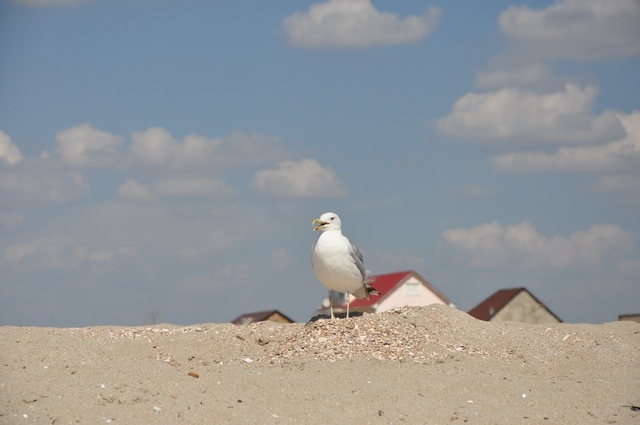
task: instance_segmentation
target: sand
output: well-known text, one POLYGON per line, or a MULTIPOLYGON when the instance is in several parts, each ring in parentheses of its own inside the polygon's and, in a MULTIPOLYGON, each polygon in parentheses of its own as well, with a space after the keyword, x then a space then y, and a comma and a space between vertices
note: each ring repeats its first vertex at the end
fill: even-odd
POLYGON ((205 423, 298 424, 638 424, 640 419, 640 384, 640 323, 617 322, 600 325, 497 323, 479 322, 461 311, 438 305, 410 308, 346 319, 319 320, 306 324, 280 324, 266 322, 249 325, 211 324, 184 326, 60 328, 0 327, 0 424, 34 423, 39 424, 201 424, 205 423))

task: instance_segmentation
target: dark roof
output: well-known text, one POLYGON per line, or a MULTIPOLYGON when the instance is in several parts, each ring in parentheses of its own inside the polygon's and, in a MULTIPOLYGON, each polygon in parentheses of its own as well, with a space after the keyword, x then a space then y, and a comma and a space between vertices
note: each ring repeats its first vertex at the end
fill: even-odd
POLYGON ((480 320, 489 321, 494 316, 521 292, 526 291, 537 303, 541 305, 560 322, 563 321, 549 309, 547 306, 539 300, 529 291, 523 287, 519 288, 502 289, 497 291, 468 312, 468 314, 480 320))
POLYGON ((267 311, 262 311, 242 314, 232 321, 231 323, 239 325, 249 324, 251 323, 265 321, 271 316, 276 313, 289 321, 289 322, 293 323, 294 321, 287 316, 283 314, 277 310, 265 310, 267 311))
POLYGON ((373 287, 382 294, 379 296, 371 295, 368 301, 366 298, 360 299, 355 299, 350 303, 350 308, 359 308, 371 306, 378 304, 391 293, 399 285, 403 283, 413 275, 426 286, 429 290, 435 294, 447 304, 452 305, 451 301, 428 281, 416 272, 412 270, 381 275, 371 276, 367 279, 367 284, 373 287))

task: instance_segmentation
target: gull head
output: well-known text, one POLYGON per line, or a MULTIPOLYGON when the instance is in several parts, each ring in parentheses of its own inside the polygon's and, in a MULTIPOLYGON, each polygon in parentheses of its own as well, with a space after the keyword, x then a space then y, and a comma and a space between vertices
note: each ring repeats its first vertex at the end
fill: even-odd
POLYGON ((313 220, 312 224, 316 225, 313 230, 320 230, 323 232, 333 230, 341 231, 341 221, 337 214, 330 212, 322 214, 320 218, 313 220))

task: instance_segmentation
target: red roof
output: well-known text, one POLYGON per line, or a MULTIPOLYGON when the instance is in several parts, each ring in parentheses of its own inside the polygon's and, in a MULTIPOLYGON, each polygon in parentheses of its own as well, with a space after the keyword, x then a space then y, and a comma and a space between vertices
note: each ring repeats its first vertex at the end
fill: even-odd
POLYGON ((359 308, 372 306, 379 303, 388 295, 393 292, 394 288, 400 284, 404 283, 409 277, 414 276, 419 280, 446 303, 451 305, 451 301, 415 271, 411 270, 375 276, 370 276, 367 280, 367 284, 373 287, 381 293, 379 296, 371 295, 368 301, 366 298, 360 299, 354 299, 350 304, 350 308, 359 308))
POLYGON ((545 304, 540 301, 524 287, 517 288, 503 289, 496 292, 469 311, 468 314, 480 320, 488 321, 501 310, 522 291, 526 291, 536 302, 545 307, 550 314, 557 318, 560 323, 562 320, 547 308, 545 304))

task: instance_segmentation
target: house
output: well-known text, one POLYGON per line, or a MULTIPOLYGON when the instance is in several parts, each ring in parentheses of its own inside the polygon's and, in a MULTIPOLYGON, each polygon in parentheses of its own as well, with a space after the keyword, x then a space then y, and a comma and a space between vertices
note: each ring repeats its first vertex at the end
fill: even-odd
POLYGON ((519 288, 503 289, 496 292, 468 312, 472 316, 480 320, 495 322, 514 321, 518 321, 528 323, 560 323, 563 321, 524 287, 519 288))
MULTIPOLYGON (((441 304, 456 307, 447 297, 428 281, 416 272, 411 270, 388 274, 371 276, 367 280, 367 284, 373 287, 382 294, 378 296, 373 295, 368 299, 358 299, 352 296, 349 308, 350 312, 365 312, 374 313, 386 311, 394 308, 408 306, 424 306, 432 304, 441 304)), ((334 294, 334 312, 339 313, 347 311, 343 294, 334 294)), ((329 313, 329 299, 325 299, 318 311, 322 313, 329 313)))
POLYGON ((633 314, 622 314, 618 316, 618 320, 621 321, 634 321, 640 323, 640 313, 637 313, 633 314))
POLYGON ((244 325, 256 322, 271 321, 281 323, 293 323, 294 321, 285 315, 281 313, 277 310, 269 310, 263 311, 243 314, 236 318, 231 323, 239 325, 244 325))

